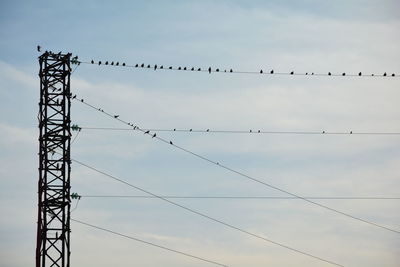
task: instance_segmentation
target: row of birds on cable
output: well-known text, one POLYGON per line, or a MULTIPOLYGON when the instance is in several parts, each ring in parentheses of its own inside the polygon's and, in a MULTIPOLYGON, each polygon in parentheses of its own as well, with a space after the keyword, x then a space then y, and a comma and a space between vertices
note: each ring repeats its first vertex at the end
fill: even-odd
MULTIPOLYGON (((227 72, 232 73, 238 71, 233 71, 233 69, 226 70, 221 70, 218 68, 213 69, 210 67, 205 70, 201 68, 197 68, 193 67, 190 68, 186 67, 179 67, 175 68, 171 66, 165 68, 163 65, 159 66, 157 64, 153 65, 147 64, 141 63, 143 64, 136 64, 128 67, 155 69, 153 70, 162 69, 176 70, 193 71, 208 71, 209 73, 214 72, 227 72)), ((330 72, 326 74, 317 74, 313 72, 300 73, 296 73, 292 71, 288 73, 280 73, 282 72, 277 73, 273 70, 265 71, 261 69, 259 72, 261 74, 275 74, 298 75, 315 75, 322 76, 320 75, 331 76, 344 76, 349 75, 344 72, 340 74, 334 74, 330 72)), ((129 66, 125 63, 121 63, 112 61, 111 62, 107 61, 103 62, 98 60, 97 64, 94 60, 91 60, 91 64, 105 65, 118 66, 129 66)), ((385 72, 380 76, 390 76, 395 77, 395 73, 389 74, 385 72)), ((359 71, 358 76, 363 76, 363 73, 359 71)), ((352 76, 357 76, 353 74, 349 74, 352 76)), ((256 72, 247 72, 250 73, 258 73, 256 72)), ((371 74, 371 76, 375 76, 375 74, 371 74)))
MULTIPOLYGON (((155 133, 150 133, 150 130, 143 130, 141 129, 137 126, 133 124, 128 122, 127 124, 132 127, 133 127, 133 130, 139 130, 144 131, 144 134, 147 134, 152 136, 152 138, 154 138, 158 135, 155 133)), ((99 111, 104 113, 104 110, 100 108, 95 108, 99 111)), ((111 115, 116 119, 120 118, 119 117, 119 115, 111 115)), ((76 94, 72 96, 72 99, 77 99, 77 98, 76 94)), ((84 99, 79 99, 79 101, 83 103, 84 101, 84 99)), ((173 145, 173 142, 171 141, 169 141, 169 144, 173 145)))

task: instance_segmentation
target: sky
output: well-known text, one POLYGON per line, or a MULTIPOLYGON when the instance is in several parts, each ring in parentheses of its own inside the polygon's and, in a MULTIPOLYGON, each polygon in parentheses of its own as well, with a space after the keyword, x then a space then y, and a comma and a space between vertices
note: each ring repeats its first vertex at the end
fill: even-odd
MULTIPOLYGON (((174 1, 17 1, 1 0, 0 5, 0 234, 0 267, 20 267, 34 264, 37 216, 39 67, 36 46, 41 45, 44 50, 71 52, 83 61, 95 60, 170 66, 213 68, 253 71, 299 72, 366 74, 397 73, 396 77, 361 77, 293 76, 165 71, 81 64, 71 75, 71 90, 78 98, 143 128, 162 129, 346 132, 400 132, 400 52, 400 3, 392 0, 284 1, 232 0, 174 1)), ((193 196, 288 196, 283 193, 222 168, 224 166, 302 197, 400 197, 400 135, 341 135, 243 134, 168 132, 158 131, 156 135, 220 164, 215 165, 139 132, 83 129, 87 127, 127 127, 74 100, 71 110, 72 123, 83 127, 70 149, 72 158, 158 195, 193 196)), ((71 174, 71 191, 82 195, 81 201, 72 201, 72 218, 133 237, 230 266, 333 266, 328 263, 247 235, 158 199, 138 198, 98 198, 89 196, 136 196, 145 194, 73 162, 71 174)), ((400 266, 400 234, 326 210, 300 199, 171 199, 176 203, 270 240, 345 266, 400 266)), ((193 267, 214 265, 72 222, 71 227, 71 266, 96 266, 193 267)), ((400 232, 400 199, 372 200, 344 200, 320 199, 315 202, 400 232)))

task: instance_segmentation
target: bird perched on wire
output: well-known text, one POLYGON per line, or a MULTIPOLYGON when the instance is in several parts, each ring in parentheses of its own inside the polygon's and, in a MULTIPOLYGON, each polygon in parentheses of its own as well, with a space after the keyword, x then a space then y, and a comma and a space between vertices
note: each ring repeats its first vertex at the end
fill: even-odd
POLYGON ((271 69, 270 74, 274 74, 274 70, 272 70, 271 69))
POLYGON ((108 61, 107 62, 106 60, 105 65, 108 65, 108 61))
POLYGON ((91 60, 91 64, 94 64, 94 60, 91 60))
POLYGON ((172 145, 173 145, 173 142, 172 141, 168 142, 172 145))
POLYGON ((157 68, 157 65, 154 65, 154 70, 158 69, 157 68))
POLYGON ((37 51, 40 52, 41 52, 41 46, 39 44, 37 47, 37 51))
POLYGON ((208 70, 209 73, 211 73, 211 67, 209 67, 208 70))
POLYGON ((120 116, 118 115, 114 115, 114 118, 118 118, 120 116))
POLYGON ((101 65, 103 63, 100 61, 99 60, 98 65, 101 65))
POLYGON ((150 132, 148 129, 147 132, 146 130, 144 134, 149 134, 150 132))
POLYGON ((153 138, 157 137, 156 136, 156 133, 154 133, 152 137, 153 138))

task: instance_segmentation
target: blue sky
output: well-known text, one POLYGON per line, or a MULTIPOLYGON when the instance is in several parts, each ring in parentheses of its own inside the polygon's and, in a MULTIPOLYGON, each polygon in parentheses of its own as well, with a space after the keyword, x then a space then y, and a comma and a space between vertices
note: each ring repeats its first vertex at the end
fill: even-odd
MULTIPOLYGON (((48 50, 71 52, 86 61, 95 60, 179 66, 257 71, 263 70, 333 73, 400 73, 400 22, 398 1, 70 1, 66 4, 54 1, 0 1, 0 210, 0 266, 20 267, 34 263, 36 221, 38 165, 37 119, 39 87, 36 44, 48 50)), ((82 65, 72 74, 71 89, 81 98, 144 128, 172 128, 298 131, 400 132, 399 78, 273 76, 265 75, 236 75, 120 69, 82 65)), ((398 136, 331 135, 270 135, 178 133, 158 132, 159 136, 246 174, 302 196, 362 196, 399 197, 400 175, 400 140, 398 136)), ((178 199, 179 203, 270 239, 347 266, 398 266, 400 262, 400 235, 335 214, 298 200, 221 200, 178 199)), ((155 199, 111 199, 83 197, 71 217, 149 241, 233 266, 329 266, 319 261, 250 237, 201 218, 155 199)), ((155 193, 168 195, 279 196, 283 194, 207 163, 139 133, 83 130, 72 147, 72 157, 155 193)), ((205 263, 72 223, 72 265, 91 266, 205 266, 205 263)), ((394 229, 400 230, 399 200, 317 200, 322 204, 394 229)), ((141 193, 104 177, 77 164, 72 164, 72 191, 84 195, 137 195, 141 193)), ((124 127, 118 123, 74 101, 72 108, 72 122, 84 127, 124 127)))

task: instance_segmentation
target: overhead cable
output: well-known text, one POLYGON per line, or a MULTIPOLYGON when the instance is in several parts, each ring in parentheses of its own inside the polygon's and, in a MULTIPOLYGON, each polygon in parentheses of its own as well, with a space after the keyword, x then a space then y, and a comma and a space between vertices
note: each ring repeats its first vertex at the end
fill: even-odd
POLYGON ((107 116, 116 120, 124 124, 132 127, 132 129, 140 132, 153 138, 176 148, 182 151, 223 169, 257 183, 297 198, 316 206, 344 216, 379 228, 399 234, 400 234, 400 231, 366 220, 330 207, 319 203, 301 196, 279 187, 263 181, 257 178, 251 176, 208 158, 176 144, 169 140, 159 137, 156 132, 151 132, 148 130, 144 130, 136 125, 132 123, 123 120, 117 115, 109 113, 100 108, 98 108, 84 101, 84 99, 78 99, 74 94, 73 99, 90 107, 95 110, 100 112, 107 116))
POLYGON ((131 64, 126 64, 125 62, 113 61, 100 61, 102 60, 81 61, 77 60, 72 63, 75 64, 87 64, 91 65, 112 67, 121 68, 127 68, 142 69, 158 71, 172 71, 193 72, 214 73, 237 74, 247 74, 270 75, 300 76, 310 76, 353 77, 397 77, 395 73, 383 72, 379 74, 373 73, 367 74, 362 72, 354 73, 350 73, 342 72, 338 73, 328 72, 324 73, 320 72, 300 72, 292 70, 284 72, 275 70, 271 68, 267 69, 263 68, 259 68, 259 70, 255 71, 249 71, 235 70, 231 68, 207 67, 194 67, 178 66, 154 64, 141 63, 131 64))
POLYGON ((208 259, 184 252, 160 245, 147 241, 131 236, 124 234, 111 230, 101 227, 85 222, 71 218, 71 221, 93 228, 106 232, 122 237, 142 243, 155 247, 182 255, 196 259, 201 261, 220 266, 228 267, 229 266, 215 261, 209 260, 208 259))
POLYGON ((87 164, 75 159, 71 158, 71 161, 112 179, 118 182, 128 186, 166 202, 177 207, 185 210, 189 212, 217 223, 229 228, 264 241, 274 244, 281 247, 315 259, 333 265, 340 266, 344 266, 337 263, 314 255, 281 243, 272 240, 262 236, 233 225, 223 221, 210 216, 204 213, 200 212, 188 207, 158 195, 147 190, 132 184, 128 182, 117 177, 107 173, 87 164))
MULTIPOLYGON (((254 199, 255 200, 259 199, 268 200, 302 200, 298 198, 291 196, 217 196, 190 196, 168 195, 161 195, 161 197, 169 199, 229 199, 238 200, 236 199, 250 200, 254 199)), ((372 197, 368 196, 364 197, 358 197, 346 196, 340 197, 330 196, 326 197, 310 196, 304 196, 308 199, 329 200, 400 200, 400 197, 372 197)), ((80 195, 81 197, 86 198, 126 198, 153 199, 157 197, 145 195, 80 195)))
MULTIPOLYGON (((279 131, 259 130, 255 130, 251 129, 247 130, 214 130, 209 128, 205 129, 198 129, 190 128, 186 129, 180 128, 169 128, 171 129, 163 128, 141 128, 146 131, 148 130, 152 132, 172 132, 195 133, 210 133, 233 134, 283 134, 306 135, 400 135, 400 132, 357 132, 352 130, 343 132, 344 131, 324 131, 326 130, 318 131, 279 131)), ((112 127, 93 127, 79 126, 80 129, 87 130, 95 130, 118 131, 133 131, 132 127, 128 128, 112 127)))

